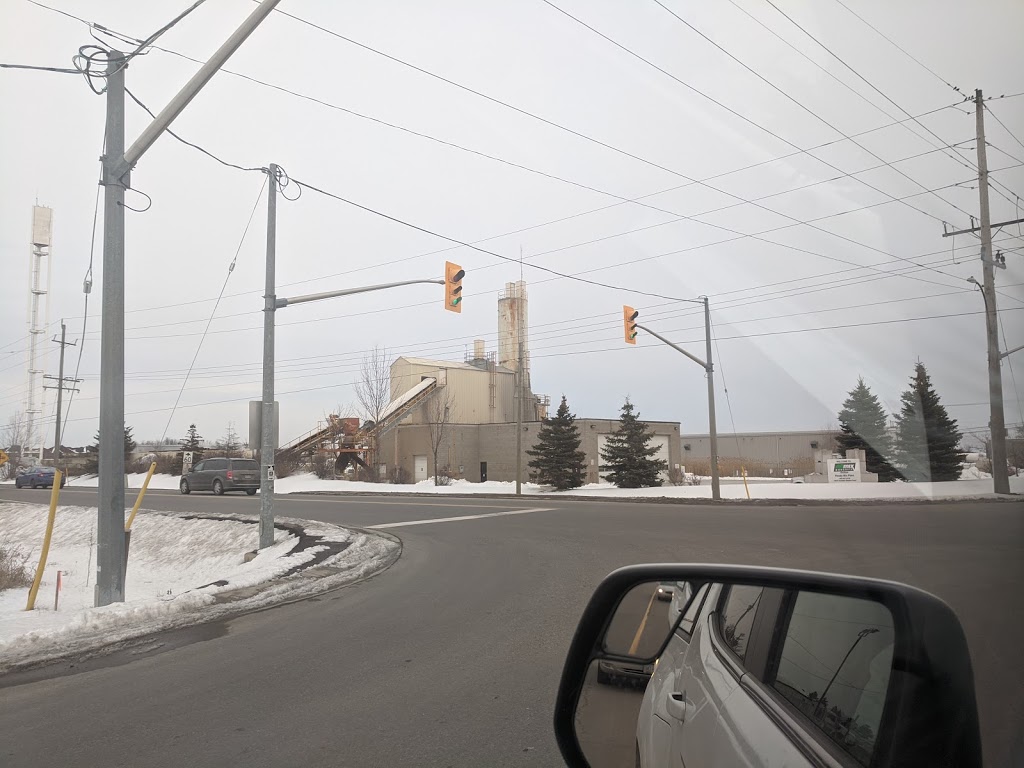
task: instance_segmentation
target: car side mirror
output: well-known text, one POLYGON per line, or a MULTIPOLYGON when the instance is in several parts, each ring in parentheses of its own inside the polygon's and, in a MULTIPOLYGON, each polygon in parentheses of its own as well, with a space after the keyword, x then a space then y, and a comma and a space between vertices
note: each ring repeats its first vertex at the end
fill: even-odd
POLYGON ((633 566, 614 571, 599 585, 583 614, 567 655, 556 702, 554 725, 559 746, 567 765, 588 767, 745 764, 749 755, 767 751, 776 763, 862 766, 932 765, 981 766, 981 747, 972 668, 965 637, 955 613, 937 597, 904 584, 823 573, 738 566, 669 564, 633 566))

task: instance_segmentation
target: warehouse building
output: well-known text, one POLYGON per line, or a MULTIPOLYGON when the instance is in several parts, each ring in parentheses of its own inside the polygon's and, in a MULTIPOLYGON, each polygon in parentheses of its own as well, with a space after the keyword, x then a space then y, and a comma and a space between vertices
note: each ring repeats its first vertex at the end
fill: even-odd
MULTIPOLYGON (((816 450, 833 450, 836 432, 829 430, 810 431, 751 432, 739 433, 718 432, 718 447, 722 474, 736 475, 742 466, 750 476, 786 476, 807 474, 813 472, 816 450)), ((681 435, 682 451, 682 461, 688 470, 703 474, 705 466, 710 466, 710 438, 708 434, 681 435)))

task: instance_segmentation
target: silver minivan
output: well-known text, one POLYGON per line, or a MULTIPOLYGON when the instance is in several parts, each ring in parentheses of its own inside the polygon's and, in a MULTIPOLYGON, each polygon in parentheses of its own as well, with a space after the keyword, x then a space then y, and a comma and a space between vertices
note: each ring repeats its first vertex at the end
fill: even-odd
POLYGON ((255 495, 260 485, 260 468, 257 460, 237 458, 207 458, 192 467, 191 471, 181 478, 179 486, 181 494, 188 494, 194 491, 212 491, 216 496, 233 491, 243 491, 249 495, 255 495))

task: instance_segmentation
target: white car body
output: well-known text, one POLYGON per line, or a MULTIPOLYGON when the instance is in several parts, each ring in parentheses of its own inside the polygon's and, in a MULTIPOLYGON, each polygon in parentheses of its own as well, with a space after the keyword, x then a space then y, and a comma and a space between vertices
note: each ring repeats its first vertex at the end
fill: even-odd
POLYGON ((639 764, 645 768, 665 766, 740 766, 808 768, 814 765, 797 745, 783 734, 780 728, 741 685, 735 669, 714 646, 716 638, 712 637, 715 606, 721 593, 721 586, 709 587, 689 638, 682 628, 676 630, 659 660, 642 702, 637 729, 637 751, 639 764))

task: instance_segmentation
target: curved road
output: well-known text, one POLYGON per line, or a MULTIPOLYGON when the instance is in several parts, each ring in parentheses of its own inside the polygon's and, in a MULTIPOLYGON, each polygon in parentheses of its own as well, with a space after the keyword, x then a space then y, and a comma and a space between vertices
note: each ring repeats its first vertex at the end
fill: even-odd
MULTIPOLYGON (((833 507, 752 507, 486 499, 289 496, 278 498, 279 514, 361 527, 466 516, 465 520, 388 527, 404 541, 404 555, 389 570, 363 583, 318 597, 227 621, 160 636, 138 651, 0 678, 0 763, 7 768, 43 765, 209 767, 237 766, 544 766, 561 764, 551 727, 552 707, 564 654, 579 615, 596 582, 616 566, 649 561, 734 562, 836 571, 905 581, 933 592, 951 604, 963 621, 973 654, 987 766, 1007 766, 1022 756, 1024 659, 1019 650, 1024 631, 1024 518, 1019 504, 983 503, 833 507), (548 511, 496 516, 491 513, 538 508, 548 511)), ((181 496, 156 490, 147 497, 148 508, 257 512, 258 500, 242 497, 181 496)), ((68 504, 95 505, 95 491, 68 488, 61 497, 68 504)), ((27 498, 6 487, 0 500, 27 498)))

